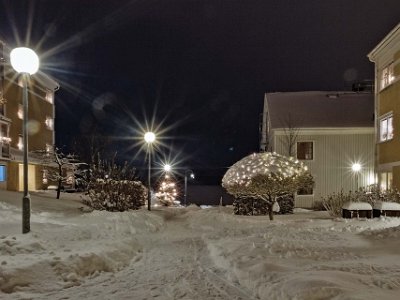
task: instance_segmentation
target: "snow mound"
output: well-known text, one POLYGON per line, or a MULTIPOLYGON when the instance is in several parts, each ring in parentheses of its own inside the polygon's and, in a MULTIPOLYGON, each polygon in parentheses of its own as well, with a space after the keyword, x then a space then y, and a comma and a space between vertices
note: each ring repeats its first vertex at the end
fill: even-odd
POLYGON ((391 202, 377 201, 373 206, 374 209, 383 210, 388 210, 399 211, 400 209, 400 205, 399 203, 391 202))
POLYGON ((353 210, 372 210, 372 206, 368 203, 364 202, 346 202, 342 207, 342 209, 353 210))

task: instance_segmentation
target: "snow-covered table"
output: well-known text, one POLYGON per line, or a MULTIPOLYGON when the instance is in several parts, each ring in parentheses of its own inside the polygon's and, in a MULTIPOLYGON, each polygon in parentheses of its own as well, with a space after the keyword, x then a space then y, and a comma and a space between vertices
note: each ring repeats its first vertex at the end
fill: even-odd
POLYGON ((376 217, 384 216, 395 217, 400 217, 400 204, 395 202, 391 202, 377 201, 373 206, 373 216, 376 217))
POLYGON ((345 218, 353 218, 355 217, 360 218, 372 218, 372 207, 369 203, 363 202, 346 202, 342 207, 342 217, 345 218))

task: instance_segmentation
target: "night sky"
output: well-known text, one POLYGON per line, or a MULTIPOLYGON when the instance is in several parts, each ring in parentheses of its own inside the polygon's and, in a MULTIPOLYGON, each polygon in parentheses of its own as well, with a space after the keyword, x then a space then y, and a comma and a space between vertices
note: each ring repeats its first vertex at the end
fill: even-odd
POLYGON ((180 163, 176 166, 194 169, 203 183, 219 183, 226 168, 244 156, 259 149, 259 124, 264 92, 319 90, 350 90, 354 82, 373 78, 373 65, 366 56, 400 20, 400 0, 278 0, 272 1, 232 0, 228 1, 166 0, 119 1, 91 0, 69 0, 29 1, 16 0, 0 2, 0 37, 9 47, 28 46, 36 50, 41 58, 42 71, 54 77, 62 85, 56 96, 56 121, 57 143, 71 148, 76 137, 97 132, 113 138, 111 148, 118 151, 119 158, 133 161, 140 168, 144 167, 140 146, 132 147, 142 138, 138 123, 145 124, 145 120, 162 129, 163 144, 157 151, 159 160, 169 157, 180 163))

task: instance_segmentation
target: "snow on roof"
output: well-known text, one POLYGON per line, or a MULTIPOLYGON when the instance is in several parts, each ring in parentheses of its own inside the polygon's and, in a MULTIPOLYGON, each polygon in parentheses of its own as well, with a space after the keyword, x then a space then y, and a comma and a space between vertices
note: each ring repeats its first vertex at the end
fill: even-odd
POLYGON ((362 202, 346 202, 342 207, 342 209, 353 210, 372 210, 372 206, 368 203, 362 202))
POLYGON ((377 201, 373 206, 374 209, 383 210, 389 210, 400 211, 400 204, 398 203, 393 202, 389 202, 377 201))
POLYGON ((335 91, 331 92, 325 91, 307 91, 301 92, 267 93, 264 100, 267 101, 268 113, 271 129, 292 127, 297 128, 345 127, 374 127, 374 97, 372 93, 362 92, 345 92, 335 91))

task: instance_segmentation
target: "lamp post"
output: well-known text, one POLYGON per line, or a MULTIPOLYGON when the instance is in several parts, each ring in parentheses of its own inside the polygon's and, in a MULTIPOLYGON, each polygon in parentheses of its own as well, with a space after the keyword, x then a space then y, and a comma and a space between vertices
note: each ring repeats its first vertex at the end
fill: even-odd
POLYGON ((194 179, 195 176, 193 171, 189 169, 187 169, 186 171, 185 169, 184 178, 184 206, 188 205, 187 204, 187 176, 190 175, 190 178, 194 179))
POLYGON ((356 184, 356 191, 358 191, 358 176, 361 169, 361 165, 358 163, 354 163, 352 166, 352 171, 354 172, 356 184))
POLYGON ((150 212, 151 208, 151 146, 154 141, 155 141, 156 137, 154 133, 152 132, 146 132, 144 136, 145 142, 146 142, 148 146, 147 150, 148 154, 148 209, 150 212))
POLYGON ((26 233, 30 232, 30 197, 28 189, 28 135, 27 131, 28 115, 28 81, 30 76, 38 71, 39 65, 39 58, 33 50, 23 47, 13 49, 10 53, 10 61, 13 69, 19 73, 22 78, 23 90, 23 188, 22 211, 22 233, 26 233))

